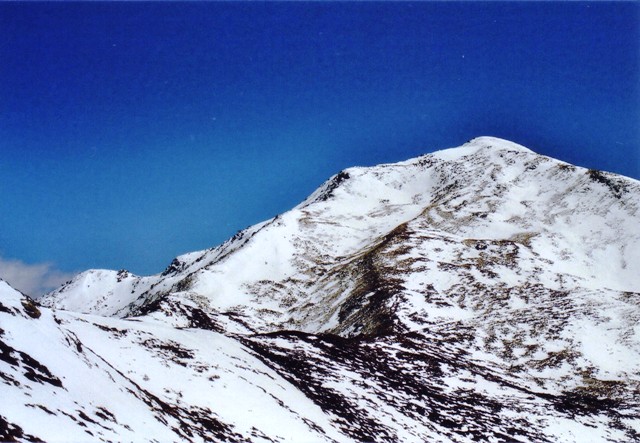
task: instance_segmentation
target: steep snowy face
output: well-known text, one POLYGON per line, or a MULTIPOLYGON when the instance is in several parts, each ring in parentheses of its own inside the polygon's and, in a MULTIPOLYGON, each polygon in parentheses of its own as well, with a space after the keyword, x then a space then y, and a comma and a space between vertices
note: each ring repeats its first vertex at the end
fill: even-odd
MULTIPOLYGON (((160 366, 168 354, 200 356, 214 333, 229 344, 222 353, 246 367, 263 364, 288 383, 287 388, 302 396, 284 409, 303 410, 307 399, 320 410, 296 436, 331 441, 468 441, 472 439, 519 439, 523 441, 578 441, 588 438, 626 442, 640 437, 640 249, 640 182, 624 177, 574 166, 537 154, 515 143, 483 136, 462 146, 398 163, 342 170, 294 209, 240 232, 221 246, 176 257, 162 274, 142 278, 123 271, 88 270, 42 300, 42 312, 71 319, 74 333, 88 337, 83 343, 101 343, 95 355, 106 356, 111 346, 155 355, 160 366), (162 329, 163 344, 153 347, 143 337, 162 329), (100 326, 137 332, 109 334, 109 339, 96 339, 106 330, 100 326), (185 351, 167 352, 169 340, 185 351)), ((187 396, 185 387, 175 388, 164 382, 147 389, 172 408, 216 411, 215 405, 183 400, 162 392, 174 389, 187 396)), ((256 425, 257 432, 238 427, 235 415, 220 420, 249 440, 279 439, 271 428, 256 425)), ((105 358, 118 371, 144 376, 128 359, 122 360, 105 358)), ((265 389, 263 382, 244 375, 251 385, 265 389)), ((199 361, 189 368, 204 367, 206 358, 199 361)), ((260 366, 258 373, 274 374, 260 366)))

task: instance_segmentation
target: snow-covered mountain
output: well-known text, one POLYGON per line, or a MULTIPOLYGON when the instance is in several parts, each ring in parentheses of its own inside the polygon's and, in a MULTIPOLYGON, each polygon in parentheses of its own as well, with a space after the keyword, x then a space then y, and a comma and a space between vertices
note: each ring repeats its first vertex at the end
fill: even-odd
POLYGON ((220 246, 179 256, 160 274, 141 278, 126 271, 87 270, 37 303, 0 282, 0 440, 89 441, 452 441, 639 441, 640 437, 640 183, 623 176, 576 167, 535 153, 517 144, 484 136, 459 147, 392 164, 343 170, 291 211, 242 231, 220 246))

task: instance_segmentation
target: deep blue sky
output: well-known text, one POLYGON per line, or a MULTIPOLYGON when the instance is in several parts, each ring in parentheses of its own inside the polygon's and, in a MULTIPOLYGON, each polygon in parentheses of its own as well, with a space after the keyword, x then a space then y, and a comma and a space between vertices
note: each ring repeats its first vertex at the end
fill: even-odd
POLYGON ((215 246, 240 229, 293 207, 331 175, 345 167, 397 161, 435 150, 459 145, 478 135, 492 135, 510 139, 543 153, 580 165, 640 177, 640 3, 631 3, 223 3, 4 3, 0 4, 0 258, 20 260, 27 264, 49 262, 64 271, 102 267, 146 274, 159 272, 179 253, 215 246))

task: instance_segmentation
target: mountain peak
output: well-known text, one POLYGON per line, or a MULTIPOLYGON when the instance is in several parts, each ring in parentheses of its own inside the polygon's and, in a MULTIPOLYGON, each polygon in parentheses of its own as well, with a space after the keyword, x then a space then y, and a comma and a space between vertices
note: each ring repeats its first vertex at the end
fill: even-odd
POLYGON ((36 438, 55 440, 56 435, 97 436, 119 441, 141 435, 164 440, 323 441, 462 441, 518 438, 524 441, 569 441, 595 437, 603 441, 630 441, 639 437, 640 341, 636 325, 640 314, 640 183, 617 175, 590 171, 537 154, 517 144, 491 137, 478 137, 462 146, 394 164, 349 168, 332 177, 298 207, 240 232, 220 246, 179 256, 163 273, 142 278, 123 271, 89 270, 44 298, 38 319, 1 310, 4 356, 0 370, 16 408, 0 411, 0 419, 36 438), (61 381, 65 388, 31 380, 26 363, 34 360, 43 379, 61 381), (18 333, 28 327, 27 321, 38 321, 42 337, 32 340, 18 333), (44 413, 56 427, 38 426, 44 413), (141 420, 131 421, 131 410, 138 411, 141 420), (92 379, 91 389, 81 382, 92 379))
POLYGON ((488 136, 480 136, 472 139, 463 146, 470 145, 476 145, 487 148, 492 148, 502 150, 508 150, 524 152, 531 153, 535 153, 528 148, 514 142, 500 138, 496 137, 488 136))
POLYGON ((485 136, 481 136, 470 140, 462 146, 443 150, 428 154, 442 160, 451 161, 456 161, 466 156, 483 153, 488 154, 501 151, 506 151, 519 152, 536 155, 535 152, 523 146, 513 142, 495 137, 485 136))

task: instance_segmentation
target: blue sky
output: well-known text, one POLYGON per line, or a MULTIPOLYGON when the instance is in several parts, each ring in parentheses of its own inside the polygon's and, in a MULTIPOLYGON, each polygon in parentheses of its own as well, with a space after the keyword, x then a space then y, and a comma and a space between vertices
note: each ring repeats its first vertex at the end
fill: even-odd
POLYGON ((42 266, 61 275, 89 268, 128 269, 139 274, 159 273, 177 254, 214 246, 245 227, 283 212, 301 201, 328 177, 345 167, 398 161, 430 151, 459 145, 478 135, 492 135, 510 139, 541 153, 587 167, 602 169, 640 178, 640 4, 591 2, 413 3, 50 3, 0 3, 0 277, 3 263, 42 266))

